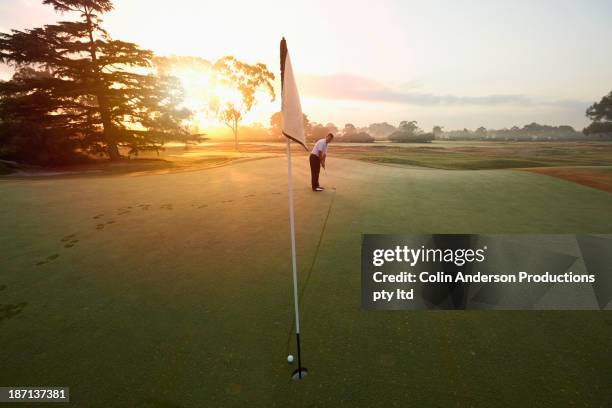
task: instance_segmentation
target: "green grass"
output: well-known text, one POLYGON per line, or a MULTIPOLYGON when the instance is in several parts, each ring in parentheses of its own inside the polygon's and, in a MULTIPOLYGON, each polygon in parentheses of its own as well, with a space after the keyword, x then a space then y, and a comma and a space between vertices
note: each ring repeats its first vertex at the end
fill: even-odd
POLYGON ((359 157, 360 160, 377 163, 406 165, 451 170, 475 170, 498 169, 536 167, 544 167, 553 166, 554 164, 548 161, 538 161, 521 159, 486 157, 479 157, 453 154, 452 157, 421 154, 417 156, 408 155, 407 157, 379 156, 369 156, 359 157))
POLYGON ((309 189, 306 157, 297 156, 294 171, 298 262, 302 294, 303 355, 311 375, 299 384, 288 379, 292 368, 285 361, 287 353, 294 353, 285 159, 270 159, 238 163, 203 171, 134 177, 112 176, 1 180, 0 185, 0 309, 9 311, 0 322, 0 385, 69 385, 74 407, 328 406, 611 406, 608 378, 612 378, 611 348, 612 318, 609 312, 365 312, 360 309, 360 245, 362 233, 612 233, 612 194, 547 176, 503 170, 459 171, 396 168, 330 157, 323 184, 337 189, 314 195, 309 189), (321 236, 323 221, 329 210, 329 222, 321 236), (322 245, 315 259, 319 237, 322 245))
POLYGON ((481 170, 492 169, 567 166, 612 166, 612 143, 520 142, 475 142, 467 145, 462 143, 443 141, 436 141, 428 145, 420 144, 406 144, 396 145, 388 143, 354 147, 349 144, 334 146, 334 151, 346 157, 372 162, 416 166, 452 170, 481 170))

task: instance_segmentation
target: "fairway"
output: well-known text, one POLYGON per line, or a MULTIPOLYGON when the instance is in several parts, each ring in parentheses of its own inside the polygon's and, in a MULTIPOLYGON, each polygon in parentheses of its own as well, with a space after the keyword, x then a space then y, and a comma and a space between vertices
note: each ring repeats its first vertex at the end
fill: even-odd
POLYGON ((302 382, 291 381, 286 355, 294 353, 287 195, 286 159, 273 158, 233 163, 205 170, 141 176, 122 175, 0 179, 0 385, 70 385, 71 402, 78 407, 340 406, 365 406, 612 406, 609 380, 612 376, 612 317, 609 312, 499 312, 489 311, 367 312, 360 310, 360 246, 362 233, 612 233, 612 193, 546 175, 514 170, 447 170, 402 167, 333 158, 321 180, 325 193, 311 193, 306 157, 298 156, 294 161, 297 254, 301 294, 303 359, 311 374, 302 382))

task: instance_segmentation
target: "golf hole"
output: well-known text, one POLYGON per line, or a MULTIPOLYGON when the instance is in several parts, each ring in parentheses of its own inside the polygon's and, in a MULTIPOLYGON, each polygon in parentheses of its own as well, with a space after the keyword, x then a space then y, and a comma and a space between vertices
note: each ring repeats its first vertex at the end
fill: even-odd
POLYGON ((297 369, 293 371, 292 376, 291 378, 294 380, 298 380, 303 379, 308 375, 308 371, 306 368, 302 367, 301 369, 297 369), (301 371, 301 375, 300 377, 300 373, 301 371))

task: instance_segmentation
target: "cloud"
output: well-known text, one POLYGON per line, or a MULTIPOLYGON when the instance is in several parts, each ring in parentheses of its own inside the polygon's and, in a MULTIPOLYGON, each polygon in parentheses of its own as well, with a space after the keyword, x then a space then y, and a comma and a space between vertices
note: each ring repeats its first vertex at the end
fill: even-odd
POLYGON ((527 96, 518 94, 498 94, 479 96, 439 95, 428 93, 423 93, 397 90, 375 80, 357 75, 341 73, 329 75, 316 75, 310 74, 300 75, 299 80, 303 95, 328 99, 336 99, 384 102, 424 106, 447 105, 486 105, 490 106, 503 105, 544 105, 565 108, 573 108, 586 106, 586 102, 569 100, 557 101, 536 101, 527 96))

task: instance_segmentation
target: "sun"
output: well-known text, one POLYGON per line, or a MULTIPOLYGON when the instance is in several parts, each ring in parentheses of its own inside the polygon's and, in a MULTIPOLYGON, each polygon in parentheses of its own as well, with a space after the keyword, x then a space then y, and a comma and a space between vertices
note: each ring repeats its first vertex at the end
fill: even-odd
POLYGON ((181 105, 192 111, 191 125, 196 127, 205 128, 209 126, 218 126, 223 124, 216 117, 216 112, 221 109, 229 105, 239 109, 242 103, 242 96, 239 90, 232 88, 225 84, 219 82, 210 68, 204 68, 196 66, 182 66, 170 69, 169 74, 179 79, 185 91, 185 98, 181 105))
POLYGON ((181 67, 172 69, 169 74, 179 79, 185 91, 185 98, 182 105, 193 111, 201 111, 206 107, 207 101, 210 97, 211 93, 211 73, 207 70, 181 67))

